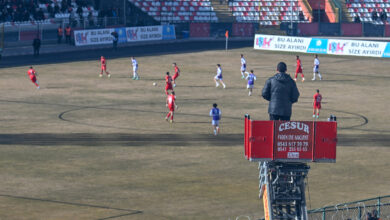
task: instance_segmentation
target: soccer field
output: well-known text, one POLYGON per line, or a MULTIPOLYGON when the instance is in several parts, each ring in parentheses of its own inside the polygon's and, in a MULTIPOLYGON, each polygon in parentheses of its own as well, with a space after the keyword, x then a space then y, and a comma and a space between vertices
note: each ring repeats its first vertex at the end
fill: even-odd
MULTIPOLYGON (((131 80, 131 57, 112 59, 107 55, 107 66, 112 78, 100 77, 100 54, 96 54, 96 61, 88 61, 39 65, 34 66, 39 75, 40 90, 36 89, 27 76, 28 65, 1 69, 0 95, 0 219, 234 219, 242 214, 262 218, 262 204, 258 197, 258 175, 257 164, 245 160, 243 150, 244 114, 250 114, 253 120, 268 120, 268 102, 259 96, 266 79, 275 74, 277 62, 284 61, 288 66, 288 73, 295 73, 295 54, 255 51, 251 47, 227 51, 217 50, 211 51, 136 57, 139 64, 140 81, 131 80), (171 124, 164 120, 167 110, 165 106, 164 80, 165 72, 173 72, 172 62, 177 63, 181 71, 175 90, 179 107, 175 115, 175 123, 171 124), (240 53, 245 55, 249 70, 253 69, 257 77, 253 96, 248 96, 246 81, 240 78, 240 53), (221 134, 216 137, 212 135, 211 119, 208 115, 214 101, 222 111, 221 134), (213 81, 217 63, 221 64, 227 89, 216 88, 213 81)), ((301 96, 293 108, 292 120, 312 120, 312 97, 318 88, 324 98, 320 120, 325 120, 332 113, 338 118, 338 139, 337 162, 333 164, 312 164, 308 182, 310 191, 307 195, 308 208, 312 208, 389 194, 390 164, 390 120, 388 112, 390 88, 389 61, 382 59, 333 56, 319 56, 321 63, 320 70, 324 80, 311 81, 313 54, 300 54, 306 81, 297 83, 301 96)))

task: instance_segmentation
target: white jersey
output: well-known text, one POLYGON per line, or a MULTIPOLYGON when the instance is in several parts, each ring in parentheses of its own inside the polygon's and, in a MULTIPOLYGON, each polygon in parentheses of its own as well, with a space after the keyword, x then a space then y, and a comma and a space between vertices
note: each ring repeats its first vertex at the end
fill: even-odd
POLYGON ((132 65, 134 70, 137 70, 138 68, 138 64, 136 60, 137 59, 132 59, 132 65))
POLYGON ((320 62, 318 58, 315 58, 314 61, 314 67, 315 65, 318 69, 320 62))
POLYGON ((221 67, 218 67, 217 70, 217 75, 214 77, 217 79, 222 79, 222 71, 221 67))
POLYGON ((242 66, 246 65, 246 61, 245 58, 242 57, 241 60, 241 66, 242 66))
POLYGON ((318 72, 319 68, 320 62, 318 58, 315 58, 314 61, 314 66, 313 70, 314 72, 318 72))
POLYGON ((244 71, 246 70, 246 62, 245 58, 242 57, 241 60, 241 70, 244 71))

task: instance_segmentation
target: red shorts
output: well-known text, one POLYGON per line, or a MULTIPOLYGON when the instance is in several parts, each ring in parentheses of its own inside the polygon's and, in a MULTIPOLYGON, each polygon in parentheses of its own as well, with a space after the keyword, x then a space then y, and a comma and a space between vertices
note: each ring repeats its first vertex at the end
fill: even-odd
POLYGON ((296 73, 302 73, 303 72, 301 67, 297 67, 299 68, 296 68, 296 73))
POLYGON ((37 82, 36 81, 36 77, 34 76, 33 76, 31 77, 30 78, 33 83, 37 82))
POLYGON ((173 104, 172 106, 170 105, 168 106, 169 110, 173 112, 175 108, 173 104))
POLYGON ((168 90, 173 90, 172 84, 170 83, 171 84, 166 84, 165 90, 167 91, 168 90))
POLYGON ((321 109, 321 103, 314 103, 313 108, 316 109, 321 109))
POLYGON ((101 70, 106 70, 106 65, 102 65, 101 68, 101 70))
POLYGON ((180 75, 178 73, 175 73, 172 79, 174 80, 180 75))

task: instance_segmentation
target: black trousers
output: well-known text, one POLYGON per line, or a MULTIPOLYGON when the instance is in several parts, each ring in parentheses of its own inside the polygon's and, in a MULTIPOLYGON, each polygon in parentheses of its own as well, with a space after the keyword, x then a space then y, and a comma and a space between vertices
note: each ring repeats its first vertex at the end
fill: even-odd
POLYGON ((292 116, 283 116, 270 114, 269 117, 270 115, 270 120, 280 120, 289 121, 291 117, 292 116))
POLYGON ((39 52, 40 48, 34 48, 34 56, 38 56, 39 54, 39 52))

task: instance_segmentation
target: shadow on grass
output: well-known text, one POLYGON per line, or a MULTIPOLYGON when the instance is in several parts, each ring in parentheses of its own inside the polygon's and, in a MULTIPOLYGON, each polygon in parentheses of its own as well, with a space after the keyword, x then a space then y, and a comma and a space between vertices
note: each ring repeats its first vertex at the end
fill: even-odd
POLYGON ((144 212, 139 210, 125 209, 98 205, 86 204, 74 202, 68 202, 55 200, 38 198, 19 196, 3 194, 0 194, 0 197, 4 197, 8 198, 17 199, 27 200, 39 202, 43 202, 54 203, 58 204, 75 206, 80 207, 96 208, 101 209, 114 210, 116 211, 127 212, 122 214, 103 218, 100 218, 101 220, 106 219, 111 219, 126 216, 134 215, 143 213, 144 212))
MULTIPOLYGON (((86 146, 91 147, 114 146, 140 147, 169 146, 173 147, 194 146, 220 146, 231 147, 239 145, 244 146, 244 134, 225 134, 223 133, 218 136, 214 136, 211 134, 139 134, 117 133, 106 134, 90 133, 57 134, 43 133, 26 133, 24 134, 0 134, 0 145, 16 145, 39 146, 86 146)), ((390 136, 386 134, 377 134, 351 135, 343 134, 338 136, 338 146, 379 146, 390 147, 390 136)))

